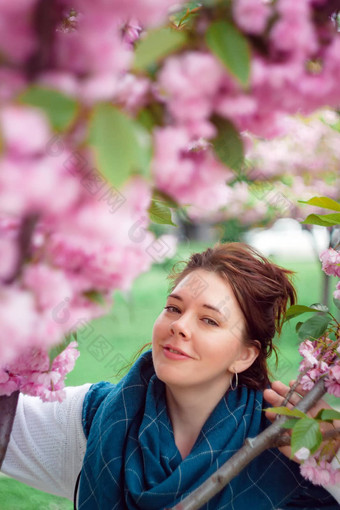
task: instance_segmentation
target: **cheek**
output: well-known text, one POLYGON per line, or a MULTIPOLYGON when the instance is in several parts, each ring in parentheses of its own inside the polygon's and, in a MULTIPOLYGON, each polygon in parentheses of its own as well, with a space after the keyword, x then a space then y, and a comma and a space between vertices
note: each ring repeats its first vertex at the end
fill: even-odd
POLYGON ((162 333, 162 330, 164 330, 164 326, 163 323, 162 318, 163 317, 159 316, 154 323, 153 329, 152 332, 152 342, 154 343, 159 337, 162 333))
POLYGON ((210 353, 211 358, 215 360, 217 364, 221 363, 222 364, 239 356, 241 349, 240 342, 236 339, 225 338, 224 334, 222 338, 221 338, 212 345, 208 345, 204 347, 209 355, 210 353))

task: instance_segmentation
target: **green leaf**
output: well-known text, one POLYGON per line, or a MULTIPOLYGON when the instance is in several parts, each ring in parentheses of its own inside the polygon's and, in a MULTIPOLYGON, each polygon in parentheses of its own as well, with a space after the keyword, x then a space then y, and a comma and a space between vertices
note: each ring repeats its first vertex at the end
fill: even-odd
POLYGON ((306 219, 302 222, 300 223, 305 224, 312 224, 316 225, 329 227, 330 226, 339 225, 340 223, 340 213, 335 213, 331 214, 327 214, 323 215, 312 214, 308 215, 306 219))
POLYGON ((340 308, 340 299, 334 298, 333 297, 333 301, 335 305, 339 310, 340 308))
POLYGON ((231 74, 245 87, 249 84, 251 55, 250 46, 246 37, 230 22, 224 20, 213 22, 206 32, 206 43, 209 48, 220 60, 231 74))
POLYGON ((79 109, 78 103, 73 99, 65 95, 58 91, 51 89, 36 86, 32 86, 25 90, 19 97, 19 101, 24 104, 42 109, 48 117, 53 128, 59 131, 67 129, 75 119, 79 109))
POLYGON ((135 53, 135 58, 133 66, 134 70, 145 70, 150 66, 158 62, 159 60, 182 47, 186 43, 187 37, 186 32, 184 32, 165 27, 149 31, 144 38, 140 39, 136 46, 135 53))
POLYGON ((167 206, 173 209, 177 209, 179 206, 177 202, 170 196, 164 192, 160 190, 156 189, 154 189, 152 197, 155 201, 162 202, 167 206))
POLYGON ((187 25, 191 23, 201 9, 202 5, 202 2, 193 1, 189 1, 184 4, 183 8, 173 14, 170 18, 177 27, 187 27, 187 25))
POLYGON ((281 407, 274 407, 265 409, 265 411, 266 411, 274 413, 281 415, 294 417, 299 418, 306 418, 307 416, 306 414, 301 411, 297 409, 290 409, 284 406, 279 406, 281 407))
POLYGON ((103 103, 95 107, 92 118, 90 122, 89 143, 93 147, 99 171, 115 186, 119 187, 132 173, 142 170, 147 166, 150 158, 150 138, 142 126, 110 104, 103 103))
POLYGON ((334 420, 340 420, 340 411, 338 411, 334 409, 321 409, 315 417, 315 419, 319 420, 332 422, 334 420))
POLYGON ((317 311, 326 313, 330 311, 329 310, 328 306, 325 305, 321 303, 313 303, 315 304, 311 304, 310 307, 311 308, 317 311))
POLYGON ((240 135, 233 123, 226 119, 219 117, 214 117, 212 120, 218 131, 217 136, 212 141, 215 153, 222 163, 235 171, 240 172, 244 165, 244 146, 240 135))
POLYGON ((148 209, 150 220, 154 222, 154 223, 171 225, 176 227, 176 225, 172 220, 171 211, 165 203, 154 200, 152 200, 149 209, 148 209))
POLYGON ((298 332, 299 338, 303 340, 308 339, 316 339, 322 336, 331 320, 331 318, 327 315, 318 315, 310 318, 305 322, 303 323, 298 332))
POLYGON ((322 123, 323 122, 329 127, 338 132, 340 132, 340 121, 338 121, 334 124, 329 124, 329 123, 324 121, 324 119, 322 119, 322 123))
POLYGON ((137 119, 140 125, 141 125, 150 132, 152 132, 156 125, 156 120, 149 109, 145 108, 141 110, 140 110, 138 114, 137 119))
POLYGON ((300 419, 294 418, 290 418, 292 419, 288 419, 280 426, 283 428, 291 429, 295 427, 299 420, 300 419))
POLYGON ((315 206, 323 208, 329 209, 340 212, 340 203, 328 197, 313 197, 307 201, 303 201, 299 200, 298 202, 315 206))
POLYGON ((298 322, 295 327, 296 332, 298 332, 301 327, 303 323, 304 322, 298 322))
POLYGON ((49 354, 50 363, 52 363, 55 358, 70 344, 70 342, 74 340, 77 341, 77 337, 76 332, 72 333, 68 334, 70 335, 66 335, 61 343, 57 345, 50 349, 48 354, 49 354))
POLYGON ((320 445, 322 441, 322 436, 318 422, 310 418, 302 418, 294 427, 292 433, 291 443, 292 451, 292 457, 300 448, 304 447, 307 448, 313 453, 317 450, 320 445))
POLYGON ((285 321, 287 321, 300 315, 304 313, 311 312, 315 312, 313 313, 320 311, 327 312, 328 308, 324 305, 319 304, 315 304, 315 305, 308 306, 302 305, 294 305, 290 306, 286 313, 285 317, 285 321), (325 307, 322 309, 318 307, 320 307, 325 307))
POLYGON ((84 292, 84 296, 91 301, 100 305, 105 305, 106 303, 103 294, 95 290, 92 290, 84 292))

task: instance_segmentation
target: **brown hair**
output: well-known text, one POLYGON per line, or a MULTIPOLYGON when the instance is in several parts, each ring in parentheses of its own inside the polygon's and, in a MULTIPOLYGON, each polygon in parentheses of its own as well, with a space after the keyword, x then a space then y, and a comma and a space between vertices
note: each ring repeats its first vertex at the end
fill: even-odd
POLYGON ((250 246, 244 243, 234 242, 235 243, 218 244, 202 253, 196 253, 192 255, 182 271, 177 271, 177 263, 169 276, 172 290, 189 274, 195 270, 202 269, 215 272, 229 283, 232 289, 245 318, 246 329, 243 340, 250 345, 256 345, 259 349, 259 355, 251 366, 239 375, 239 383, 255 389, 263 389, 269 385, 269 372, 267 364, 267 360, 274 350, 277 359, 276 349, 273 343, 273 338, 276 332, 280 334, 288 301, 293 305, 296 300, 296 292, 289 278, 292 272, 278 266, 267 259, 250 246))

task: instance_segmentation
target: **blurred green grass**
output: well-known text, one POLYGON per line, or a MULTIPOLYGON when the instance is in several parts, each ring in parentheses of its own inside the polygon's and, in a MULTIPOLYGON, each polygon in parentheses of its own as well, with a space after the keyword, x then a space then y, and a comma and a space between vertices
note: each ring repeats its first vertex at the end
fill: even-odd
MULTIPOLYGON (((91 323, 87 322, 86 317, 79 318, 82 325, 78 335, 79 347, 81 354, 72 373, 68 374, 67 385, 79 385, 84 383, 105 380, 116 382, 123 374, 117 376, 117 372, 131 361, 132 356, 146 343, 150 341, 153 323, 164 305, 168 288, 166 276, 172 264, 168 262, 162 265, 154 266, 150 272, 140 276, 136 281, 131 291, 127 296, 116 292, 114 308, 108 316, 96 320, 91 323)), ((28 487, 14 480, 1 476, 0 481, 0 510, 70 510, 74 507, 68 500, 55 497, 28 487)), ((273 259, 276 263, 296 272, 294 280, 298 293, 298 303, 308 305, 321 300, 323 275, 318 261, 298 261, 273 259)), ((297 350, 298 341, 294 326, 299 319, 295 319, 286 324, 281 337, 277 341, 280 351, 278 369, 274 367, 272 359, 270 363, 274 377, 286 383, 296 376, 300 357, 297 350)), ((181 248, 176 256, 176 260, 184 260, 190 252, 202 249, 205 245, 196 243, 181 248)), ((332 302, 331 293, 337 279, 333 278, 330 287, 330 302, 332 302)))

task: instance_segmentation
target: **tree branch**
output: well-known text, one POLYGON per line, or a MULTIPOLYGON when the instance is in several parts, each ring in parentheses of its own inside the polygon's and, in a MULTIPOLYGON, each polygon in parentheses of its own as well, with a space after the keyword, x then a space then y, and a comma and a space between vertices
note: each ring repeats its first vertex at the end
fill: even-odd
MULTIPOLYGON (((174 510, 198 510, 207 502, 220 491, 235 477, 255 458, 265 450, 274 446, 277 442, 281 435, 286 434, 286 429, 281 428, 287 417, 283 416, 277 419, 266 429, 254 438, 247 438, 243 447, 237 452, 223 465, 200 486, 180 502, 171 509, 174 510)), ((323 380, 321 378, 295 408, 307 412, 326 392, 323 380)))
POLYGON ((57 24, 62 18, 62 6, 54 0, 50 0, 47 2, 44 0, 39 0, 36 7, 34 15, 34 26, 37 38, 37 47, 35 52, 30 58, 27 63, 26 73, 29 80, 33 81, 37 75, 45 69, 52 66, 53 52, 53 46, 55 38, 55 33, 57 24))
POLYGON ((7 285, 12 284, 15 280, 20 274, 26 259, 30 256, 31 250, 31 240, 36 224, 38 220, 38 214, 33 213, 23 218, 22 221, 18 237, 18 259, 12 275, 9 276, 3 283, 7 285))
POLYGON ((11 432, 13 425, 19 395, 19 391, 15 391, 9 396, 0 396, 0 470, 2 465, 6 452, 11 432))

